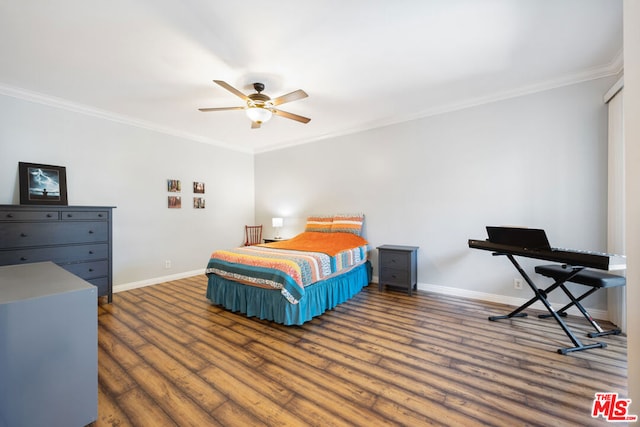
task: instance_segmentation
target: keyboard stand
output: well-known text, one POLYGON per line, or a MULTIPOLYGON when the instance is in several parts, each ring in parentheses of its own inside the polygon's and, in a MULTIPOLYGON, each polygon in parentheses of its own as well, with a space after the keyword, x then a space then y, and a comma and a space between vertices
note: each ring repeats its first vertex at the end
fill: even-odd
POLYGON ((571 352, 580 351, 596 348, 605 348, 607 344, 600 342, 584 345, 575 335, 566 324, 562 318, 553 308, 547 299, 547 295, 555 289, 560 286, 564 287, 563 283, 568 281, 585 268, 583 267, 569 267, 566 277, 564 277, 545 289, 539 289, 515 259, 512 254, 500 253, 492 253, 496 256, 504 255, 508 258, 535 294, 535 296, 525 303, 508 314, 499 316, 490 316, 488 320, 493 321, 518 317, 526 317, 527 313, 522 312, 537 301, 541 302, 549 312, 549 315, 554 318, 574 345, 573 347, 559 348, 557 352, 564 355, 571 352))

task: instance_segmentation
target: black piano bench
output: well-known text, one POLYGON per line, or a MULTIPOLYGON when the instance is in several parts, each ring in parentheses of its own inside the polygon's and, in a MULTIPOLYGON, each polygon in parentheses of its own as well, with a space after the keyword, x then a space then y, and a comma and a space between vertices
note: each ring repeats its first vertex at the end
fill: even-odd
MULTIPOLYGON (((560 286, 570 299, 571 302, 556 312, 561 316, 566 316, 566 310, 575 305, 597 331, 586 334, 591 338, 608 335, 617 335, 621 333, 620 329, 616 328, 605 332, 595 321, 582 305, 580 301, 600 289, 627 285, 625 277, 598 271, 583 269, 572 275, 573 269, 564 265, 542 265, 535 267, 535 272, 544 276, 554 279, 556 283, 554 285, 560 286), (570 292, 564 285, 565 282, 575 283, 591 287, 591 289, 576 298, 570 292)), ((552 317, 548 314, 538 316, 542 318, 552 317)))

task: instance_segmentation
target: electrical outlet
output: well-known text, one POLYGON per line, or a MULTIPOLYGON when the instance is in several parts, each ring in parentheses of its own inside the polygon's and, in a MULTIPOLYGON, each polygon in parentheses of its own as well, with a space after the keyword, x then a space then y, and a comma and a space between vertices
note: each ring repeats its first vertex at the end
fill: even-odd
POLYGON ((516 278, 514 278, 514 288, 519 290, 523 289, 523 284, 522 279, 516 278))
POLYGON ((171 261, 169 260, 165 260, 165 269, 170 269, 171 267, 171 261))

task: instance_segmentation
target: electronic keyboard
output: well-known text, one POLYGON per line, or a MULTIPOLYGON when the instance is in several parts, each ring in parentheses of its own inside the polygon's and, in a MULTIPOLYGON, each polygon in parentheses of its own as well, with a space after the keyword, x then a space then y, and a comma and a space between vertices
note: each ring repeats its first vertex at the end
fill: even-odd
POLYGON ((536 248, 529 248, 520 246, 495 243, 487 240, 481 240, 469 239, 468 244, 470 248, 492 251, 498 254, 508 254, 556 262, 570 265, 603 270, 621 270, 626 269, 626 259, 624 256, 611 254, 587 251, 555 248, 544 249, 536 248))

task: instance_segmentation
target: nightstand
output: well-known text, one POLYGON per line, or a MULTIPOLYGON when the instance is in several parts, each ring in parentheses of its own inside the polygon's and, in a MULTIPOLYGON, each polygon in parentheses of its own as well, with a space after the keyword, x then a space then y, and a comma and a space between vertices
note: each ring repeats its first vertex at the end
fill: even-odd
POLYGON ((419 247, 413 246, 387 245, 378 246, 379 291, 382 291, 383 285, 407 289, 409 295, 412 295, 412 290, 417 288, 417 251, 419 247))
POLYGON ((265 244, 268 243, 278 242, 287 240, 289 239, 281 238, 263 238, 263 241, 265 244))

